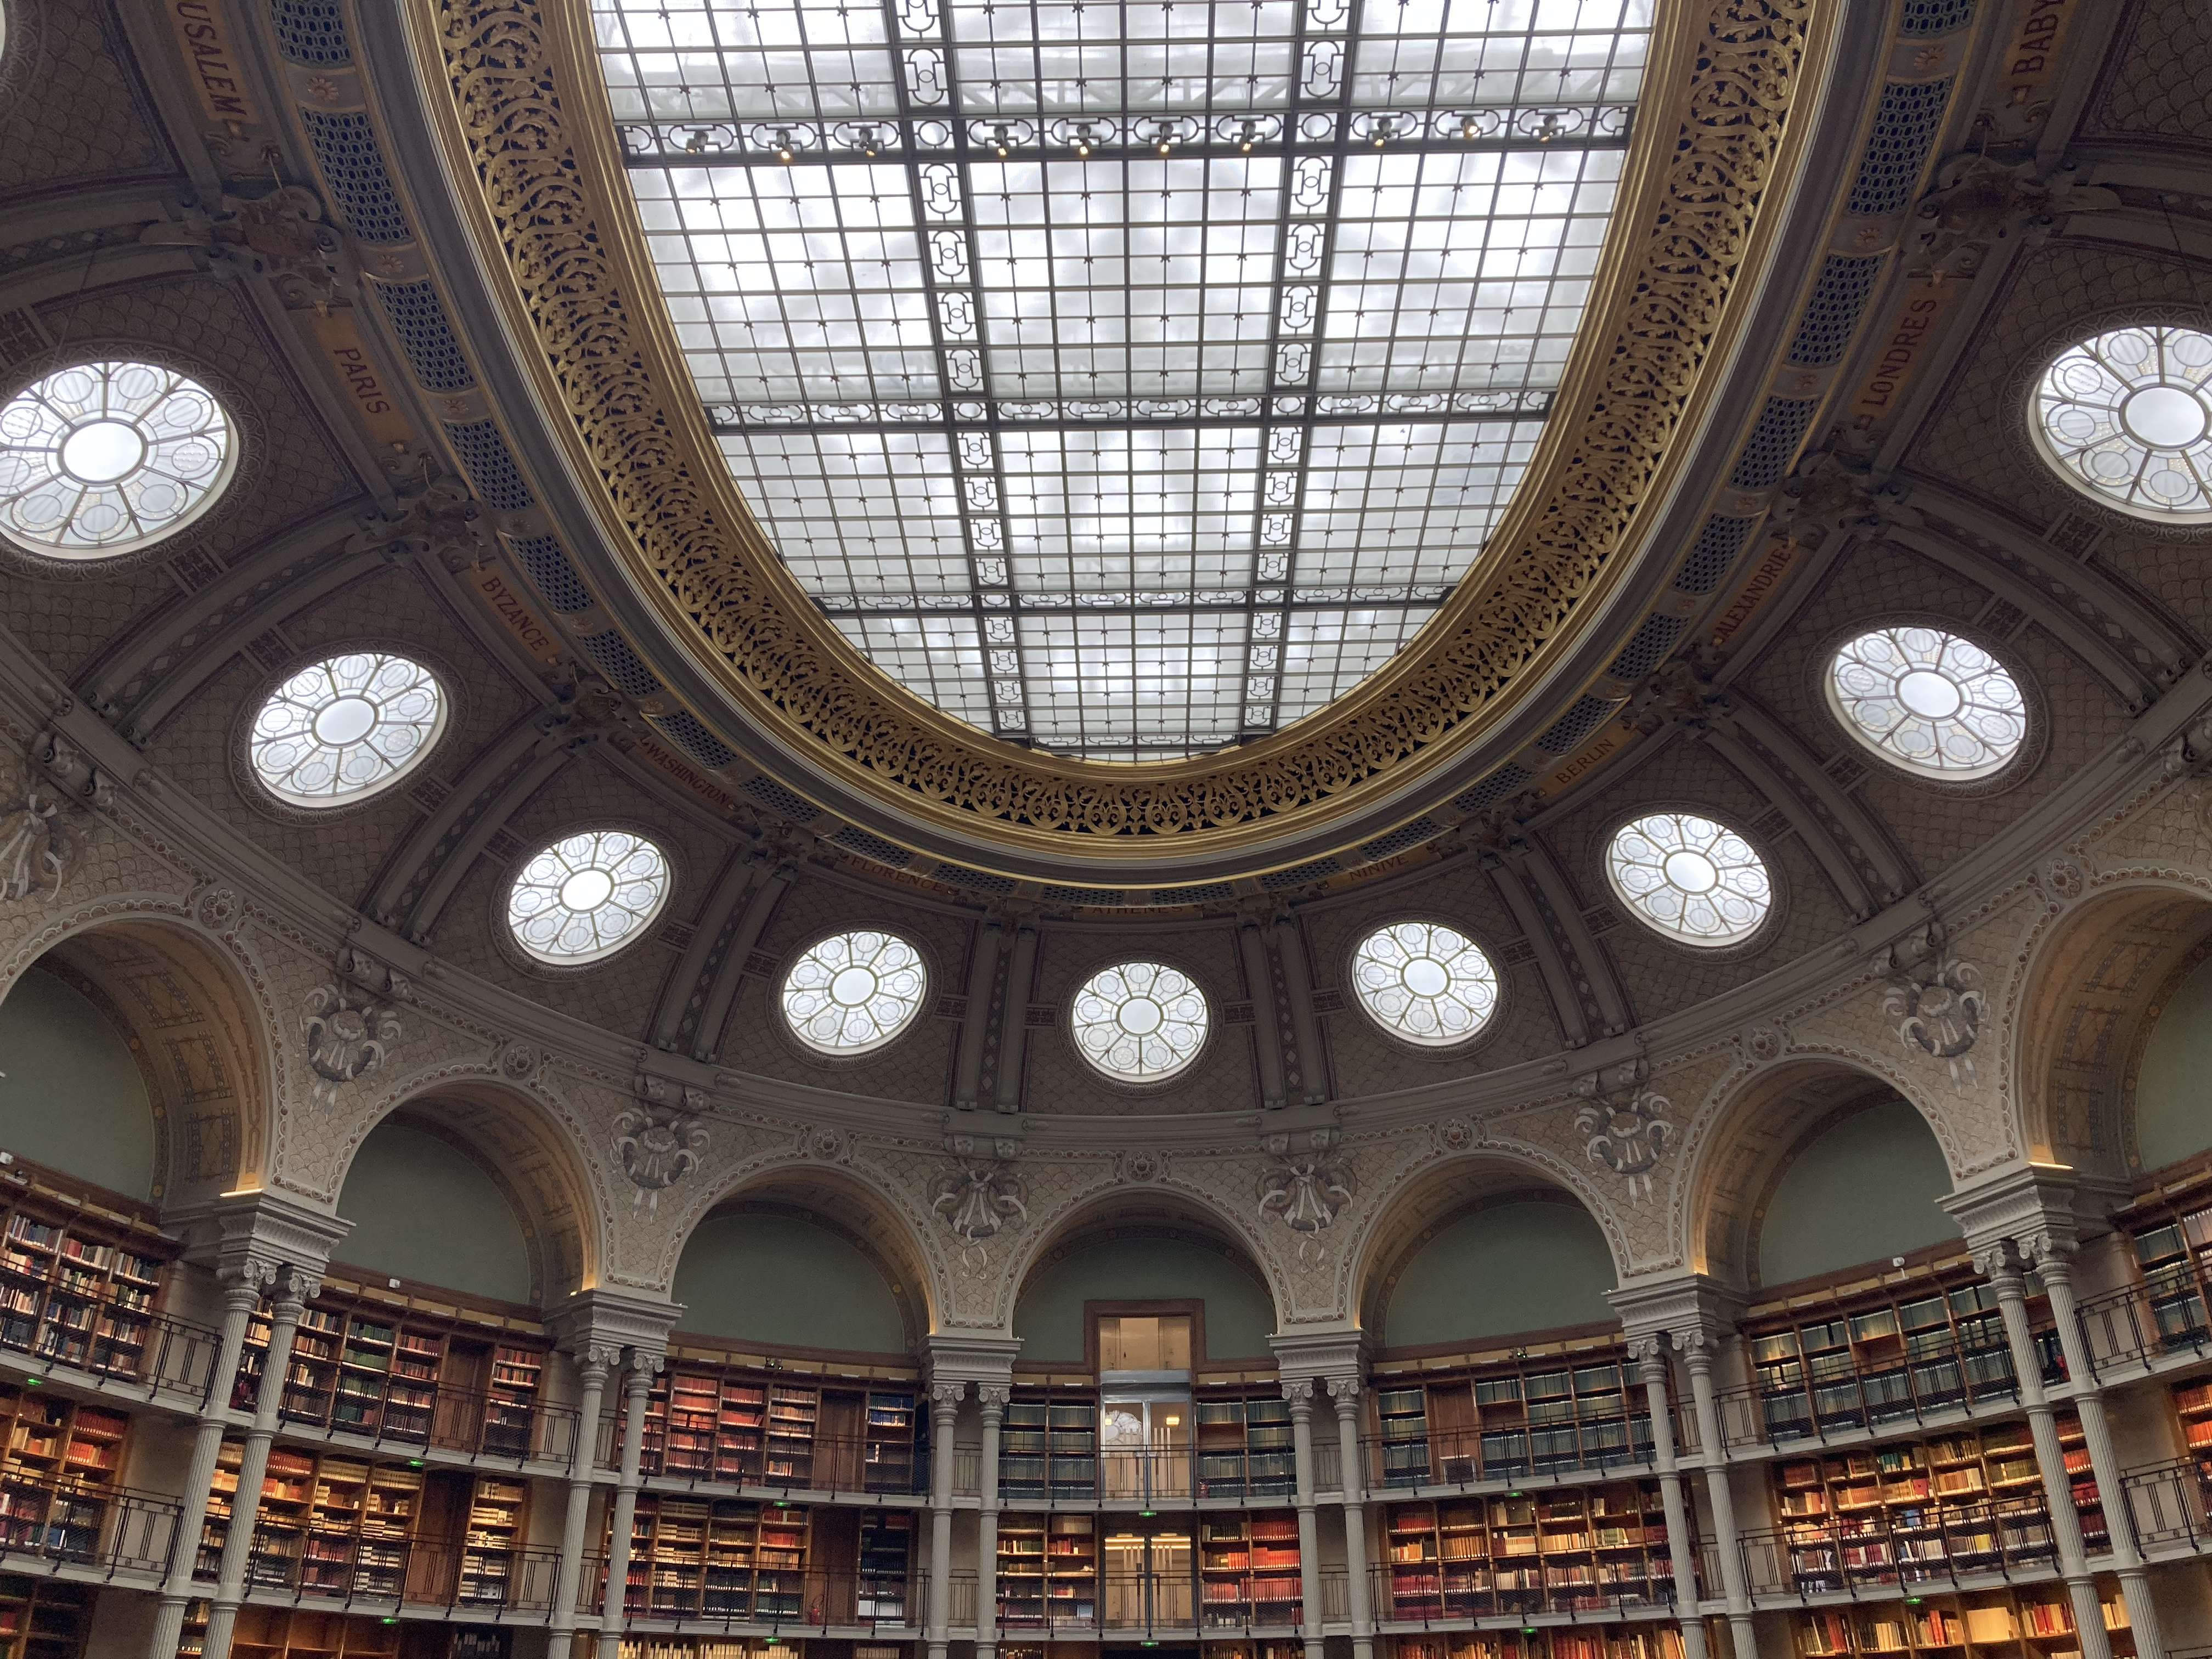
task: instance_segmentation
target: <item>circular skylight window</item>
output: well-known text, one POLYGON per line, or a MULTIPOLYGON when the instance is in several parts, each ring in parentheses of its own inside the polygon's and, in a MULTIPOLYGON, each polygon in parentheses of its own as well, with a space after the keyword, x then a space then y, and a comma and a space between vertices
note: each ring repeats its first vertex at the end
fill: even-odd
POLYGON ((1109 1078, 1130 1083, 1154 1083, 1171 1077, 1188 1066, 1204 1045, 1211 1015, 1204 995, 1188 976, 1175 968, 1155 963, 1131 962, 1101 970, 1078 989, 1073 1004, 1071 1025, 1079 1051, 1092 1066, 1109 1078))
POLYGON ((2020 750, 2027 734, 2027 705, 2019 684, 1996 659, 1968 641, 1934 628, 1907 626, 1875 629, 1846 642, 1832 659, 1826 681, 1830 703, 1852 735, 1886 760, 1922 772, 1960 781, 1985 777, 2002 769, 2020 750))
POLYGON ((2111 504, 2148 517, 2197 520, 2212 520, 2212 336, 2191 328, 2150 325, 2108 331, 2069 348, 2051 363, 2038 384, 2036 429, 2043 447, 2069 482, 2111 504))
POLYGON ((1772 883, 1763 860, 1737 833, 1718 822, 1691 813, 1664 811, 1638 817, 1616 830, 1606 854, 1607 874, 1614 890, 1644 921, 1662 933, 1692 945, 1711 947, 1735 944, 1756 930, 1772 908, 1772 883))
POLYGON ((927 986, 926 970, 919 952, 907 940, 878 930, 860 930, 836 934, 813 945, 793 965, 782 985, 782 1004, 792 1030, 808 1047, 830 1054, 856 1054, 880 1047, 903 1031, 919 1012, 927 986))
POLYGON ((654 843, 629 831, 605 830, 571 835, 541 850, 528 861, 510 890, 508 924, 524 951, 542 960, 565 967, 605 957, 641 935, 667 899, 671 872, 664 853, 654 843))
POLYGON ((255 717, 250 741, 252 764, 261 782, 280 799, 303 806, 328 806, 374 793, 395 783, 426 754, 444 725, 447 704, 436 681, 426 668, 407 658, 383 653, 347 653, 302 669, 286 680, 265 702, 255 717))
POLYGON ((1354 992, 1365 1012, 1393 1034, 1423 1046, 1449 1046, 1471 1038, 1488 1023, 1497 1007, 1498 988, 1496 970, 1486 953, 1471 940, 1449 927, 1425 921, 1404 921, 1380 929, 1364 939, 1354 955, 1354 992))
POLYGON ((22 390, 0 408, 0 526, 15 540, 42 552, 76 559, 127 553, 182 527, 208 508, 228 478, 234 459, 233 434, 221 407, 205 386, 175 371, 144 363, 117 361, 86 363, 57 371, 22 390))

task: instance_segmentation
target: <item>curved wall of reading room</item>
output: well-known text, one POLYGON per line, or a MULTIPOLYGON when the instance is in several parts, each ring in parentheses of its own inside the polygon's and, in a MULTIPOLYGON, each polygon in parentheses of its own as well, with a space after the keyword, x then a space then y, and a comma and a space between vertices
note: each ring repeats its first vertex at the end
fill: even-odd
POLYGON ((1959 1237, 1958 1225, 1937 1204, 1953 1188, 1941 1150, 1921 1113, 1908 1102, 1892 1099, 1860 1109, 1814 1134, 1790 1157, 1765 1200, 1756 1242, 1758 1283, 1774 1285, 1899 1255, 1959 1237))
POLYGON ((0 1146, 133 1199, 152 1197, 156 1166, 155 1122, 144 1076, 126 1041, 92 998, 52 971, 35 968, 16 980, 0 1005, 0 1146))
POLYGON ((1277 1322, 1274 1307, 1252 1271, 1218 1247, 1187 1238, 1139 1237, 1075 1240, 1048 1254, 1032 1272, 1014 1306, 1011 1329, 1024 1360, 1082 1362, 1086 1356, 1086 1307, 1092 1303, 1194 1302, 1204 1310, 1194 1342, 1206 1360, 1265 1358, 1277 1322))
POLYGON ((2212 963, 2198 966, 2168 993, 2142 1047, 2132 1100, 2136 1157, 2140 1168, 2150 1171, 2197 1155, 2212 1145, 2212 963))
POLYGON ((1482 1209, 1437 1229, 1395 1273, 1380 1340, 1389 1348, 1411 1347, 1481 1340, 1521 1332, 1611 1322, 1616 1317, 1605 1295, 1617 1282, 1613 1257, 1595 1218, 1571 1200, 1509 1202, 1482 1209))
POLYGON ((386 1121, 369 1132, 348 1169, 336 1212, 353 1225, 332 1249, 333 1259, 364 1271, 520 1304, 535 1301, 531 1255, 524 1231, 507 1195, 477 1160, 422 1127, 386 1121))
POLYGON ((672 1284, 672 1297, 683 1306, 679 1328, 689 1333, 750 1342, 884 1354, 902 1354, 912 1342, 897 1300, 878 1267, 854 1243, 830 1229, 789 1214, 734 1213, 710 1217, 688 1239, 672 1284))

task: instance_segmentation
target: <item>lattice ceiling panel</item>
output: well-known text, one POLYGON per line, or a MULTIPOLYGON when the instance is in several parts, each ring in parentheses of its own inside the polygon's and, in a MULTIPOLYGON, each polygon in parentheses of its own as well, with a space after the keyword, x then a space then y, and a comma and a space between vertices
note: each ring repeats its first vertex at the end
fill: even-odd
POLYGON ((629 178, 674 323, 732 473, 782 556, 829 617, 884 669, 950 713, 1017 741, 1102 759, 1178 757, 1273 730, 1341 696, 1408 640, 1477 556, 1524 470, 1582 318, 1620 171, 1650 27, 1650 0, 1298 0, 1144 5, 595 0, 595 24, 629 178))

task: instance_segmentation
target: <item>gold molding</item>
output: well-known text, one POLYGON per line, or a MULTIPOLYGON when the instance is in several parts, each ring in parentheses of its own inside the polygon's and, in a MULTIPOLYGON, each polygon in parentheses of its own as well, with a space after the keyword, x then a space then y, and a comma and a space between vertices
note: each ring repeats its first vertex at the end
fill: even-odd
MULTIPOLYGON (((1111 859, 1156 859, 1169 836, 1183 858, 1229 851, 1322 825, 1444 764, 1513 707, 1513 689, 1541 684, 1626 572, 1638 514, 1666 498, 1685 462, 1675 439, 1698 428, 1771 249, 1776 185, 1795 177, 1808 124, 1786 118, 1826 62, 1832 9, 1808 0, 1680 0, 1662 7, 1632 149, 1588 315, 1529 471, 1484 556, 1430 623, 1387 665, 1331 706, 1269 738, 1212 756, 1131 765, 1067 759, 1015 748, 937 709, 878 672, 818 613, 769 546, 722 464, 662 305, 626 187, 583 8, 518 0, 410 0, 407 21, 424 81, 450 95, 429 106, 459 201, 545 406, 569 417, 555 424, 606 537, 665 626, 772 736, 902 817, 1037 854, 1111 859)), ((742 750, 747 735, 694 710, 742 750)))

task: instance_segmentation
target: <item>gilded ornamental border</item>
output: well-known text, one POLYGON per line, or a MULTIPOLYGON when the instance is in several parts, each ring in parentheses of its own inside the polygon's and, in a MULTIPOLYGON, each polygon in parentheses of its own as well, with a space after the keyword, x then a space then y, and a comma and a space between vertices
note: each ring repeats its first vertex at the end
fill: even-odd
POLYGON ((1023 750, 943 714, 877 671, 817 613, 753 520, 720 460, 659 297, 629 201, 583 9, 515 0, 414 0, 409 18, 426 79, 450 93, 453 124, 440 128, 472 229, 511 287, 495 283, 549 404, 570 417, 562 434, 583 475, 603 486, 592 506, 662 617, 751 714, 798 751, 818 757, 898 812, 1047 853, 1081 833, 1086 856, 1155 856, 1159 836, 1177 836, 1191 855, 1275 836, 1347 811, 1442 763, 1506 712, 1515 684, 1539 681, 1630 562, 1621 556, 1638 511, 1664 496, 1678 434, 1693 427, 1742 305, 1730 301, 1760 262, 1760 206, 1770 185, 1793 173, 1789 111, 1824 56, 1814 0, 1686 0, 1663 8, 1620 200, 1594 289, 1611 299, 1587 320, 1528 475, 1480 562, 1412 645, 1338 703, 1270 738, 1212 756, 1137 765, 1085 762, 1023 750))

